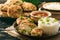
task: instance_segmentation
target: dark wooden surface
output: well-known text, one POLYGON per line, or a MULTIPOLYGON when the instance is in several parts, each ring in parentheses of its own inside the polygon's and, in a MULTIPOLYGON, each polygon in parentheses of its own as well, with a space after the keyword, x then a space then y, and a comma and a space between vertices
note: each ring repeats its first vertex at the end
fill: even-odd
POLYGON ((54 10, 54 12, 50 11, 52 15, 51 17, 55 18, 59 20, 60 20, 60 10, 59 12, 55 12, 54 10))

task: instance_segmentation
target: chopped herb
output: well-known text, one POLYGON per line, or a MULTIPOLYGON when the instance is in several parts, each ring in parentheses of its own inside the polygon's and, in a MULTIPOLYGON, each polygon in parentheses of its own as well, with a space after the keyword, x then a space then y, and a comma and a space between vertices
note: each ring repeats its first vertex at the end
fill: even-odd
POLYGON ((34 20, 30 21, 33 23, 34 23, 34 20))
POLYGON ((53 22, 57 22, 57 20, 55 18, 53 22))
POLYGON ((29 18, 28 17, 28 21, 34 23, 34 20, 33 20, 29 18))
POLYGON ((24 19, 23 16, 20 16, 21 19, 24 19))
POLYGON ((46 22, 49 22, 50 21, 49 18, 46 18, 46 22))
POLYGON ((46 23, 44 22, 42 21, 42 23, 46 23))
POLYGON ((40 21, 43 21, 41 18, 40 21))
POLYGON ((25 34, 26 30, 21 30, 21 33, 24 34, 25 34))
POLYGON ((19 33, 21 30, 18 30, 19 33))

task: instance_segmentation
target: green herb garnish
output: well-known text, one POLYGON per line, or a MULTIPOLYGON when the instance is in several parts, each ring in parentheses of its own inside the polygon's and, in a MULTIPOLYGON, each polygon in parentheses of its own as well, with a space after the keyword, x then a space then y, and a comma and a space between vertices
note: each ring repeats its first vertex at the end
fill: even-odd
POLYGON ((57 20, 55 18, 53 22, 57 22, 57 20))
POLYGON ((46 22, 49 22, 50 21, 49 18, 46 18, 46 22))
POLYGON ((25 17, 21 15, 20 18, 23 19, 25 18, 22 17, 25 17))
POLYGON ((42 21, 42 23, 46 23, 44 22, 42 21))
POLYGON ((21 30, 20 33, 25 34, 26 30, 21 30))
POLYGON ((43 21, 43 18, 38 19, 41 21, 43 21))
POLYGON ((34 20, 30 21, 33 23, 34 23, 34 20))

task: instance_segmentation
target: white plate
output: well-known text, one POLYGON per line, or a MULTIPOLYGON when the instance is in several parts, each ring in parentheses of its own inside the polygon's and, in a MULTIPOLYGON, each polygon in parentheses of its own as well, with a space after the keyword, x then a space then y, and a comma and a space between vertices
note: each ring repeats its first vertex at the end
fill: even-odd
POLYGON ((53 10, 60 10, 60 2, 47 2, 49 3, 45 3, 43 6, 44 9, 53 10))

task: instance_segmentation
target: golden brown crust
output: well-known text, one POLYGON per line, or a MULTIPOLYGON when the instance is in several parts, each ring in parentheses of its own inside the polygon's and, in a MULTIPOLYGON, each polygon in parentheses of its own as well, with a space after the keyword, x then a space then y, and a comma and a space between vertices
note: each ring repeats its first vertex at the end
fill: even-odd
POLYGON ((15 5, 10 5, 12 6, 7 5, 3 5, 1 8, 2 15, 1 13, 0 15, 5 17, 7 15, 9 17, 16 18, 20 17, 21 13, 22 15, 22 10, 21 6, 15 5), (5 13, 5 14, 4 15, 4 13, 5 13))
POLYGON ((18 24, 18 29, 22 29, 21 30, 26 28, 27 27, 28 28, 29 26, 32 30, 34 27, 38 27, 33 23, 24 21, 25 22, 21 22, 19 26, 18 24))
POLYGON ((35 27, 37 27, 36 24, 29 22, 28 22, 24 20, 24 22, 22 21, 18 27, 19 32, 23 34, 27 35, 31 34, 31 30, 35 27))
POLYGON ((11 5, 8 10, 8 16, 15 18, 17 18, 22 14, 22 10, 21 6, 15 5, 11 5))
POLYGON ((17 18, 16 22, 18 23, 16 24, 20 24, 22 22, 31 22, 32 20, 30 18, 26 17, 19 16, 21 17, 17 18))
POLYGON ((8 17, 7 12, 0 12, 0 16, 3 17, 8 17))
POLYGON ((7 11, 9 7, 8 5, 1 5, 1 11, 3 12, 7 12, 7 11))
POLYGON ((21 16, 19 15, 30 16, 30 13, 32 11, 33 11, 37 10, 36 6, 31 3, 27 2, 24 2, 23 4, 22 0, 6 0, 8 1, 4 3, 6 4, 2 4, 1 8, 0 8, 3 16, 4 14, 2 13, 6 12, 5 16, 6 15, 8 15, 8 17, 17 18, 21 16), (28 12, 24 12, 24 14, 22 14, 23 12, 23 10, 28 11, 30 12, 28 12))
POLYGON ((27 2, 24 2, 22 6, 25 12, 26 11, 33 11, 37 10, 36 6, 31 3, 27 2))
POLYGON ((31 12, 24 12, 24 14, 23 15, 27 17, 29 17, 31 12))
POLYGON ((35 28, 31 31, 31 35, 34 36, 42 36, 43 34, 43 30, 40 28, 37 27, 35 28))
POLYGON ((10 5, 22 5, 23 4, 22 0, 7 0, 7 2, 5 2, 5 4, 10 5))

